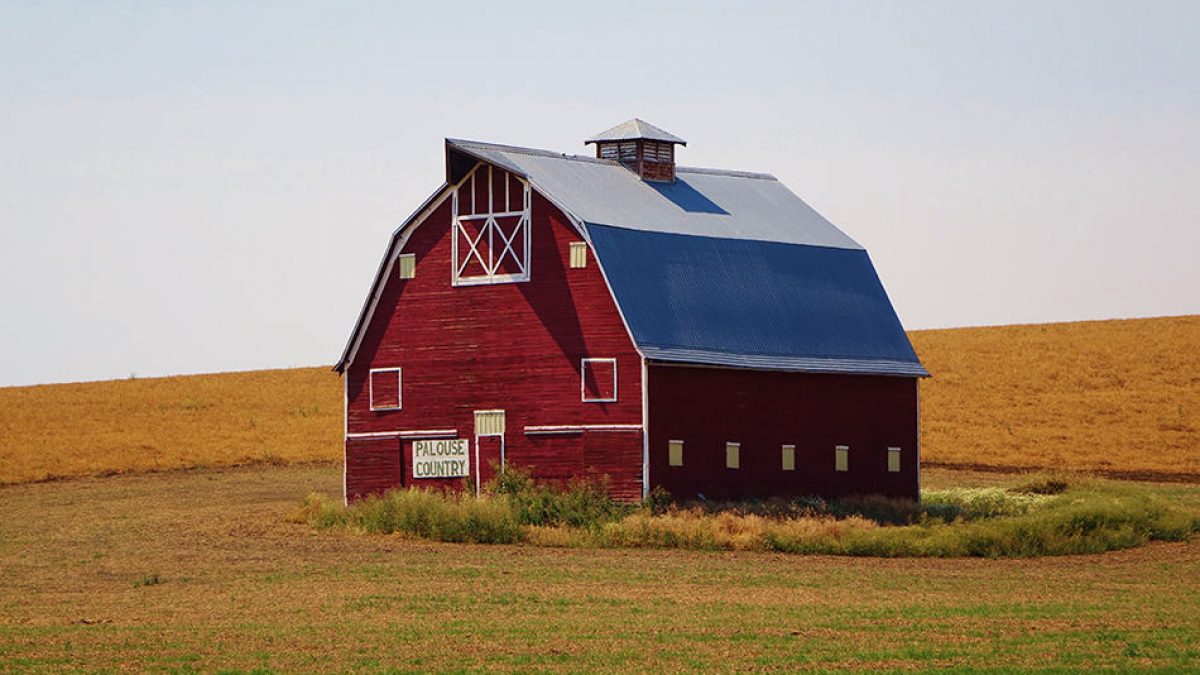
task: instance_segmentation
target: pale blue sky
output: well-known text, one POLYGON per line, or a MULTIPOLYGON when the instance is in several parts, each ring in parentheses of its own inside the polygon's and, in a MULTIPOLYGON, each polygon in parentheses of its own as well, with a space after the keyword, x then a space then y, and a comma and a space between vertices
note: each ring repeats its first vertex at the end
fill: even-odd
POLYGON ((452 136, 586 153, 582 138, 636 115, 688 139, 681 163, 771 172, 869 250, 907 328, 1200 313, 1200 3, 1186 2, 691 3, 483 3, 0 3, 0 385, 325 364, 338 357, 392 229, 442 181, 442 137, 452 136))

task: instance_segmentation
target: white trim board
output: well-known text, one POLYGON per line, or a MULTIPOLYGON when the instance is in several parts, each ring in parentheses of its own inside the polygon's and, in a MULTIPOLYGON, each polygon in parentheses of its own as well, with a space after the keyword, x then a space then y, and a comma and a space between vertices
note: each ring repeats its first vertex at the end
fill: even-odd
POLYGON ((457 429, 446 429, 442 430, 405 430, 391 431, 346 433, 345 438, 350 439, 375 438, 427 439, 440 438, 458 438, 458 433, 457 429))
POLYGON ((524 426, 524 434, 531 435, 576 434, 587 432, 640 432, 643 427, 639 424, 582 424, 578 425, 550 425, 524 426))

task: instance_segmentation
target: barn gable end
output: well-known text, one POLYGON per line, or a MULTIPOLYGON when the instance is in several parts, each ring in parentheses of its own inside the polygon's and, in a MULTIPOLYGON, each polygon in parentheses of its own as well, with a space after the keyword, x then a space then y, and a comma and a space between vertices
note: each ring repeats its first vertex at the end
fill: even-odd
MULTIPOLYGON (((481 163, 430 202, 429 209, 397 232, 373 294, 373 309, 347 351, 348 363, 341 364, 347 383, 347 496, 353 499, 388 485, 459 487, 462 478, 428 479, 413 475, 413 442, 434 439, 465 439, 473 460, 477 449, 493 453, 502 438, 504 461, 528 467, 539 478, 564 479, 594 471, 609 476, 615 493, 632 499, 642 494, 641 363, 597 265, 570 267, 571 245, 584 240, 569 218, 521 179, 491 164, 481 163), (588 359, 611 359, 617 385, 616 400, 586 401, 580 391, 588 387, 584 365, 588 359), (384 371, 389 386, 398 368, 402 406, 372 406, 372 376, 384 371), (504 411, 504 435, 476 437, 476 411, 504 411), (412 279, 401 279, 394 261, 401 255, 414 257, 412 279), (608 445, 631 461, 616 462, 594 448, 608 445), (508 185, 508 198, 498 199, 508 185)), ((474 467, 470 480, 486 468, 474 467)))

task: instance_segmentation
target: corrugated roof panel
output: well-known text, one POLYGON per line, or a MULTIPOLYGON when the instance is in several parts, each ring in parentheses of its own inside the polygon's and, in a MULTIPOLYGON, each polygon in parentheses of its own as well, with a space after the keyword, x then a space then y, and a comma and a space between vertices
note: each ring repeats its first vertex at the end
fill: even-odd
POLYGON ((926 375, 864 250, 709 237, 638 230, 590 222, 586 225, 596 253, 636 342, 648 359, 751 368, 912 376, 926 375))
POLYGON ((616 162, 515 147, 448 139, 450 147, 528 177, 534 186, 583 221, 617 225, 651 231, 730 239, 747 239, 852 249, 863 248, 769 174, 678 168, 675 184, 650 184, 616 162))

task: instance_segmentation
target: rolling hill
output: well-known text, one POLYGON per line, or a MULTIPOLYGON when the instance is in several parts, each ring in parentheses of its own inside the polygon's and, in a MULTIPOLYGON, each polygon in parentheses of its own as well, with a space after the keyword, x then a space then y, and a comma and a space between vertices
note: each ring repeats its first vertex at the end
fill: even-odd
MULTIPOLYGON (((920 331, 911 333, 915 347, 934 377, 922 383, 922 457, 928 465, 1000 470, 1044 469, 1089 471, 1119 477, 1200 482, 1200 315, 1162 318, 920 331)), ((220 465, 336 461, 341 459, 342 393, 338 376, 325 367, 0 388, 0 483, 28 482, 62 477, 220 465)))

